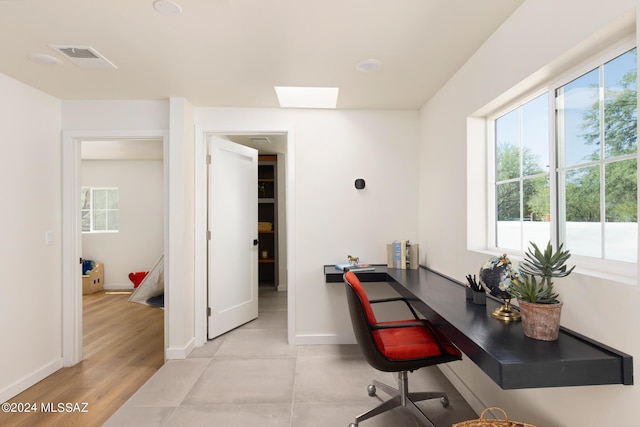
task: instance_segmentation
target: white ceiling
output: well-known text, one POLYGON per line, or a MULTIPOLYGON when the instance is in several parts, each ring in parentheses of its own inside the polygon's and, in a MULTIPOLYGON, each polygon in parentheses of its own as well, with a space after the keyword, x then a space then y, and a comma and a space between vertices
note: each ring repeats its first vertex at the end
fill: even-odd
POLYGON ((152 0, 0 0, 0 72, 19 80, 61 99, 166 99, 170 97, 184 97, 197 107, 278 107, 274 86, 336 86, 340 88, 338 109, 419 109, 456 71, 524 0, 175 0, 183 9, 182 15, 164 16, 155 11, 152 0), (79 68, 49 45, 73 45, 91 47, 111 61, 118 68, 102 69, 79 68), (383 68, 374 74, 355 71, 355 63, 368 58, 380 59, 383 68), (34 53, 50 55, 62 61, 60 65, 43 65, 32 62, 27 56, 34 53))

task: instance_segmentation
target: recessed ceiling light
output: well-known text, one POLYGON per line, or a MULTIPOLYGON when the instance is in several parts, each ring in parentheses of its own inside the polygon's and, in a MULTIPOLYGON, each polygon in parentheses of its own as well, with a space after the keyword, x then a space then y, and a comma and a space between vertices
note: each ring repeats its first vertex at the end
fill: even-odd
POLYGON ((339 88, 335 87, 290 87, 274 86, 275 90, 279 100, 280 106, 286 108, 336 108, 339 88))
POLYGON ((379 60, 375 59, 366 59, 357 63, 355 67, 357 71, 364 72, 375 72, 380 70, 381 68, 381 63, 379 60))
POLYGON ((62 63, 62 61, 55 57, 48 55, 40 53, 32 53, 28 55, 28 58, 32 61, 39 64, 46 65, 57 65, 62 63))
POLYGON ((179 15, 182 13, 182 9, 180 5, 172 1, 168 0, 156 0, 153 4, 155 10, 163 15, 179 15))

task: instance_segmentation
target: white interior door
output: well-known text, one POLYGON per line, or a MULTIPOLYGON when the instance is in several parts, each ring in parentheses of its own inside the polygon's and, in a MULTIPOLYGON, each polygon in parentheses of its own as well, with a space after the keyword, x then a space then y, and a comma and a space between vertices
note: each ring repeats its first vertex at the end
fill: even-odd
POLYGON ((211 136, 208 142, 208 147, 211 160, 209 167, 208 228, 211 235, 208 245, 208 301, 210 312, 208 320, 208 337, 211 339, 256 318, 258 314, 257 180, 257 150, 237 144, 225 139, 211 136))

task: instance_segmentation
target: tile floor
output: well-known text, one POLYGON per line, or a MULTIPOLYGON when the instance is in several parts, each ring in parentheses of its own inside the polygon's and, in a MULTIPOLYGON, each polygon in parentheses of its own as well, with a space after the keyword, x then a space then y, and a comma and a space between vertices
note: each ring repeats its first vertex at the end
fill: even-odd
MULTIPOLYGON (((330 345, 292 346, 287 345, 286 294, 261 289, 259 318, 212 341, 193 351, 188 359, 169 361, 122 406, 107 422, 104 426, 163 427, 186 426, 243 427, 251 426, 268 427, 347 427, 357 415, 377 405, 379 401, 378 397, 369 397, 366 391, 367 386, 373 378, 395 386, 395 375, 376 371, 368 365, 355 345, 330 345)), ((409 382, 410 390, 442 390, 449 394, 450 406, 444 409, 436 399, 418 404, 438 427, 449 427, 454 423, 479 417, 435 366, 410 373, 409 382)), ((359 427, 421 427, 406 408, 397 408, 384 414, 362 422, 359 427)), ((383 400, 388 397, 380 391, 383 400)))

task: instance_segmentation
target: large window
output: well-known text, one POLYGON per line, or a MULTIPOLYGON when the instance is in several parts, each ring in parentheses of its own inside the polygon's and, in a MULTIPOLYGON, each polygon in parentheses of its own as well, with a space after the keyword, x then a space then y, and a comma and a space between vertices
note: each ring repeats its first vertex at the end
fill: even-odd
POLYGON ((637 84, 636 48, 621 52, 612 52, 591 68, 577 76, 569 76, 493 118, 492 139, 495 149, 494 185, 495 209, 494 224, 496 248, 524 251, 531 241, 543 246, 549 240, 562 243, 576 255, 615 261, 637 263, 637 84))
POLYGON ((83 187, 81 193, 81 214, 82 232, 88 233, 97 232, 117 232, 119 229, 119 192, 118 188, 99 188, 83 187))

